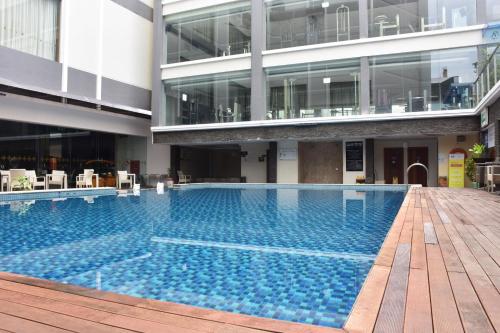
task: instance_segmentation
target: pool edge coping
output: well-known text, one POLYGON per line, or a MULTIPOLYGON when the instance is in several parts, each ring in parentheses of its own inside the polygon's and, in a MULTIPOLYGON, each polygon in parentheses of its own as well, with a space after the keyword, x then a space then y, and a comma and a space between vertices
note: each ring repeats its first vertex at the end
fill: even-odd
POLYGON ((315 333, 340 333, 345 332, 343 329, 288 321, 248 315, 228 312, 220 310, 216 310, 178 303, 138 297, 90 288, 22 275, 14 273, 0 271, 0 280, 2 280, 51 290, 95 299, 107 302, 112 302, 144 309, 156 311, 167 314, 174 315, 243 327, 244 328, 266 331, 276 333, 294 332, 315 333))
POLYGON ((37 190, 23 191, 18 191, 0 192, 0 202, 20 201, 41 200, 64 198, 71 198, 87 196, 95 196, 116 195, 117 191, 115 187, 100 187, 98 188, 80 188, 58 189, 37 190))
POLYGON ((376 323, 391 270, 392 270, 397 246, 408 208, 410 207, 410 197, 414 194, 415 190, 422 187, 421 185, 410 185, 403 201, 395 217, 372 266, 359 292, 348 316, 343 326, 344 332, 373 332, 376 323))

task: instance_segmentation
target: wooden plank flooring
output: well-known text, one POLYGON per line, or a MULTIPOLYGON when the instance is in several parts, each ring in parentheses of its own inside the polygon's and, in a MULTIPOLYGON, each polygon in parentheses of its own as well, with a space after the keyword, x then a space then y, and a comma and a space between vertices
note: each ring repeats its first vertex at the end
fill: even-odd
POLYGON ((349 332, 500 332, 500 197, 482 191, 469 189, 425 188, 414 186, 409 192, 359 296, 344 329, 349 332), (373 294, 373 280, 383 292, 377 289, 377 298, 367 299, 364 294, 373 294), (410 260, 401 260, 400 253, 411 245, 410 260), (379 275, 383 267, 390 270, 389 274, 379 275))
POLYGON ((329 333, 342 332, 500 332, 500 197, 476 190, 411 187, 400 209, 361 291, 343 330, 287 322, 204 309, 178 304, 138 298, 58 283, 4 272, 0 272, 0 332, 106 332, 241 333, 284 332, 329 333))

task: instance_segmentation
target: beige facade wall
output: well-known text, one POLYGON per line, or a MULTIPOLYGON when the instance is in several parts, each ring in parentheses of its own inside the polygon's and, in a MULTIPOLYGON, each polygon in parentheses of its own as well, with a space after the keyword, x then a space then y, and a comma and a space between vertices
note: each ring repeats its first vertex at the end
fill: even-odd
MULTIPOLYGON (((449 136, 443 136, 438 138, 438 171, 439 177, 448 177, 448 157, 449 153, 452 149, 459 148, 463 149, 467 152, 472 147, 474 143, 479 142, 479 134, 472 134, 468 135, 465 135, 465 142, 457 142, 457 135, 449 136)), ((470 186, 470 180, 465 176, 465 187, 470 186)))
POLYGON ((298 141, 282 141, 278 143, 277 171, 277 183, 298 183, 299 176, 298 169, 298 141), (297 158, 293 159, 283 159, 279 155, 283 153, 292 154, 294 150, 297 158))
POLYGON ((241 144, 241 152, 247 152, 247 156, 241 158, 241 176, 246 178, 247 183, 266 183, 267 179, 267 160, 259 161, 259 156, 266 155, 269 148, 269 143, 252 143, 250 144, 241 144))

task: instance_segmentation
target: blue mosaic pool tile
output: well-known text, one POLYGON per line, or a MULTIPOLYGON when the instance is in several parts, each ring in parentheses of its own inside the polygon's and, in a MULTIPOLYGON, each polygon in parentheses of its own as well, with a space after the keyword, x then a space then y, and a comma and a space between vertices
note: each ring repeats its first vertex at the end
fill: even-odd
POLYGON ((370 191, 332 188, 213 188, 167 191, 163 196, 151 191, 143 191, 140 196, 102 196, 90 201, 83 198, 71 198, 64 201, 9 202, 0 206, 0 269, 47 279, 131 295, 277 319, 335 327, 342 326, 405 195, 403 190, 370 191))

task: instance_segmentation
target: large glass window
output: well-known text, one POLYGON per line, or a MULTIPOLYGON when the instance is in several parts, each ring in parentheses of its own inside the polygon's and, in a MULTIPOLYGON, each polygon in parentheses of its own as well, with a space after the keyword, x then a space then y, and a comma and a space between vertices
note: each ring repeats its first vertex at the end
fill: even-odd
POLYGON ((468 26, 476 23, 476 0, 369 0, 369 20, 370 26, 369 31, 370 37, 375 37, 416 32, 435 30, 468 26))
POLYGON ((207 76, 192 78, 184 78, 172 80, 164 81, 166 125, 173 125, 215 123, 245 121, 250 120, 250 95, 251 91, 250 76, 249 72, 232 74, 219 74, 212 76, 207 76))
POLYGON ((383 56, 370 58, 371 113, 394 113, 462 109, 473 108, 475 103, 473 90, 477 67, 478 55, 477 47, 466 48, 383 56))
POLYGON ((211 7, 198 11, 193 11, 167 16, 165 19, 166 57, 167 63, 175 63, 202 59, 214 57, 226 56, 238 54, 249 53, 251 45, 251 19, 250 6, 248 2, 239 2, 216 7, 211 7))
POLYGON ((35 170, 38 175, 44 175, 50 173, 54 170, 63 170, 67 173, 69 186, 73 186, 77 175, 82 173, 84 169, 93 169, 100 177, 100 186, 115 186, 115 161, 116 143, 114 134, 102 133, 66 128, 22 123, 0 120, 0 170, 19 169, 35 170))
POLYGON ((488 22, 500 21, 500 1, 496 0, 487 0, 487 16, 488 22))
POLYGON ((52 60, 56 60, 57 52, 58 28, 60 0, 0 0, 0 45, 52 60))
POLYGON ((266 35, 267 43, 267 49, 274 49, 306 45, 330 42, 344 41, 359 38, 359 25, 358 0, 347 0, 343 1, 325 0, 302 0, 298 1, 290 0, 273 0, 266 2, 267 20, 267 31, 266 35))
POLYGON ((323 64, 311 64, 279 67, 267 70, 267 119, 280 119, 337 116, 359 114, 359 79, 360 69, 359 60, 349 60, 323 64))

